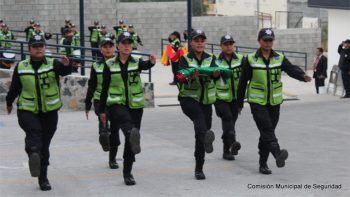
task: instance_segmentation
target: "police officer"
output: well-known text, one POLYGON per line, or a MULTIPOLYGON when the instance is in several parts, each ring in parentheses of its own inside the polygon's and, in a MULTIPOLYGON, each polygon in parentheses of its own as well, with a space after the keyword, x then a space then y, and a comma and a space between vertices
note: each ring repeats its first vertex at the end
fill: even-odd
POLYGON ((94 21, 94 25, 93 26, 89 26, 88 28, 90 32, 90 40, 91 48, 94 48, 96 49, 91 51, 93 60, 97 60, 98 51, 99 50, 95 48, 100 48, 99 47, 99 43, 98 41, 100 29, 99 25, 99 21, 94 21))
POLYGON ((72 23, 70 23, 72 22, 68 19, 65 20, 65 24, 62 28, 61 26, 61 33, 63 37, 64 33, 64 31, 63 33, 64 29, 71 28, 72 23))
POLYGON ((274 32, 269 28, 264 28, 259 31, 258 40, 260 47, 257 51, 248 55, 242 70, 242 74, 239 82, 238 91, 238 99, 237 99, 239 110, 240 112, 243 107, 243 102, 247 88, 247 99, 250 104, 251 112, 258 128, 260 132, 259 145, 258 144, 260 158, 259 159, 259 172, 263 174, 270 174, 272 173, 267 164, 270 151, 276 160, 276 165, 280 168, 285 166, 285 161, 288 156, 287 150, 280 148, 275 132, 276 127, 279 119, 280 105, 283 101, 281 74, 283 70, 285 72, 291 77, 301 81, 309 82, 311 79, 304 71, 297 66, 291 64, 287 58, 281 53, 276 52, 272 48, 275 37, 274 32), (250 81, 248 87, 247 86, 247 81, 250 81))
MULTIPOLYGON (((73 47, 76 46, 74 47, 78 47, 78 46, 75 39, 74 38, 73 32, 68 28, 63 30, 64 37, 60 40, 60 45, 64 45, 65 46, 61 46, 59 50, 59 54, 64 55, 68 57, 73 57, 74 55, 73 53, 75 49, 73 47)), ((72 68, 72 72, 76 73, 78 72, 78 68, 77 66, 73 66, 72 68)))
MULTIPOLYGON (((98 36, 98 42, 100 46, 102 42, 102 41, 106 39, 107 38, 114 40, 115 36, 108 32, 107 31, 107 27, 104 25, 102 25, 98 36)), ((100 51, 98 51, 97 54, 98 57, 102 58, 102 55, 100 51)))
POLYGON ((117 39, 119 36, 120 35, 124 32, 127 32, 128 31, 128 27, 125 23, 124 20, 119 20, 119 24, 118 26, 114 26, 113 28, 115 31, 117 39))
MULTIPOLYGON (((212 144, 215 138, 213 131, 211 131, 212 115, 212 104, 216 101, 215 92, 215 84, 213 80, 213 77, 218 77, 221 72, 214 72, 212 77, 203 76, 199 76, 199 72, 196 71, 191 74, 191 83, 185 83, 180 79, 178 77, 178 83, 179 93, 178 97, 183 113, 190 118, 194 125, 195 133, 195 150, 194 154, 196 162, 195 171, 195 177, 198 181, 206 178, 203 169, 205 158, 205 152, 209 153, 213 152, 213 146, 212 144)), ((205 52, 206 38, 204 31, 200 30, 194 30, 190 36, 190 42, 192 49, 189 53, 181 57, 179 64, 179 70, 190 68, 195 68, 218 67, 215 63, 215 56, 212 55, 205 52)))
POLYGON ((76 47, 77 46, 80 46, 80 34, 77 29, 75 24, 71 24, 71 28, 70 28, 72 32, 74 37, 73 38, 75 42, 76 47))
POLYGON ((338 65, 341 71, 342 80, 343 82, 343 86, 345 91, 345 95, 341 97, 342 99, 346 98, 350 98, 350 40, 348 39, 347 39, 340 44, 338 48, 338 52, 340 56, 338 65))
MULTIPOLYGON (((120 144, 119 133, 119 127, 114 125, 110 125, 110 134, 106 130, 104 126, 99 117, 99 105, 100 97, 102 89, 102 84, 103 76, 102 76, 105 65, 105 61, 115 56, 115 48, 113 40, 109 38, 107 38, 102 41, 100 48, 101 52, 103 58, 97 62, 94 62, 91 68, 90 78, 88 84, 88 88, 86 97, 85 102, 85 106, 86 114, 87 118, 92 105, 91 101, 93 97, 93 101, 95 113, 98 117, 99 121, 99 136, 100 142, 104 150, 107 151, 109 150, 109 167, 112 169, 117 169, 119 166, 116 160, 117 151, 120 144)), ((108 129, 108 124, 106 124, 106 128, 108 129)))
POLYGON ((0 48, 6 49, 10 49, 11 47, 11 42, 7 42, 5 41, 11 40, 15 40, 15 38, 13 32, 9 30, 9 29, 6 23, 3 23, 1 26, 2 32, 1 30, 0 37, 0 48))
POLYGON ((48 33, 45 33, 45 32, 41 30, 41 26, 40 23, 35 23, 34 26, 34 31, 31 31, 29 35, 30 35, 30 38, 34 36, 35 35, 40 35, 44 39, 48 40, 52 38, 52 34, 48 33))
POLYGON ((222 78, 216 81, 216 93, 217 99, 215 103, 215 107, 217 116, 221 118, 222 122, 223 136, 222 134, 223 146, 223 159, 228 160, 235 160, 234 155, 238 155, 238 151, 241 147, 240 143, 236 141, 236 137, 235 124, 238 117, 238 112, 236 99, 237 97, 237 89, 243 62, 243 55, 240 54, 234 51, 234 45, 235 41, 231 35, 224 35, 221 39, 220 44, 222 51, 220 55, 216 58, 216 64, 220 67, 226 68, 232 70, 232 75, 229 80, 223 81, 222 78))
POLYGON ((24 32, 26 33, 26 41, 29 41, 31 34, 32 36, 32 31, 34 31, 34 26, 35 22, 32 18, 29 22, 29 26, 25 28, 24 32))
POLYGON ((17 113, 19 125, 24 131, 26 135, 25 140, 25 149, 29 158, 29 169, 32 177, 38 177, 39 186, 42 191, 51 190, 51 186, 47 177, 47 168, 49 164, 49 160, 50 154, 49 149, 51 140, 57 128, 58 115, 58 111, 62 105, 59 86, 59 76, 70 74, 69 59, 63 55, 61 62, 55 59, 45 57, 45 41, 40 35, 36 35, 29 39, 29 48, 30 58, 20 62, 15 67, 9 92, 6 97, 8 114, 12 112, 12 105, 16 97, 19 96, 17 103, 18 109, 17 113))
POLYGON ((149 61, 143 61, 141 59, 131 56, 132 46, 132 38, 129 32, 125 32, 117 38, 118 48, 118 54, 117 56, 106 61, 106 65, 103 71, 103 84, 99 108, 101 121, 105 123, 106 119, 105 107, 107 105, 109 112, 112 125, 115 123, 120 126, 125 136, 125 144, 123 157, 124 159, 123 174, 125 185, 134 185, 135 181, 133 176, 131 173, 133 163, 135 160, 135 154, 141 153, 140 140, 140 130, 144 104, 144 94, 140 76, 141 70, 147 70, 154 66, 156 62, 155 56, 151 55, 149 61))
POLYGON ((143 44, 138 34, 136 33, 133 25, 129 25, 128 27, 128 31, 131 35, 133 40, 133 44, 132 49, 134 50, 138 50, 138 45, 144 46, 143 45, 143 44))

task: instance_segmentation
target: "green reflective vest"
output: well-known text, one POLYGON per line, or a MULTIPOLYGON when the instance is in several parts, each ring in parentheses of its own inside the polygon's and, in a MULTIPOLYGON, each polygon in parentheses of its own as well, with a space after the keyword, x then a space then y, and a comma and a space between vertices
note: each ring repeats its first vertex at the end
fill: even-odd
POLYGON ((37 32, 33 30, 34 31, 30 31, 29 35, 29 39, 30 38, 36 35, 40 35, 44 40, 46 40, 45 35, 46 34, 42 31, 37 32))
POLYGON ((124 32, 127 32, 128 30, 127 26, 126 25, 124 26, 118 26, 116 29, 116 36, 118 39, 119 35, 120 35, 124 32))
MULTIPOLYGON (((62 47, 64 46, 60 47, 59 52, 59 54, 64 55, 68 54, 67 53, 66 52, 66 47, 62 47)), ((78 46, 80 45, 77 45, 76 40, 73 36, 72 41, 70 46, 78 46)), ((74 48, 70 48, 70 51, 69 51, 68 55, 74 54, 73 53, 75 49, 74 48)), ((60 43, 60 45, 63 45, 64 39, 65 41, 65 38, 61 38, 60 43)))
POLYGON ((13 34, 11 31, 6 32, 8 33, 1 32, 0 35, 0 44, 2 47, 3 48, 7 49, 11 48, 11 42, 6 42, 6 40, 12 40, 13 34))
POLYGON ((60 98, 60 90, 57 81, 56 75, 53 69, 53 62, 54 60, 50 58, 46 58, 47 64, 42 64, 39 69, 35 71, 30 63, 30 59, 26 59, 18 64, 18 72, 20 80, 22 87, 18 101, 18 108, 21 110, 30 111, 34 113, 38 113, 39 111, 46 112, 57 110, 63 105, 60 98))
POLYGON ((132 48, 135 49, 137 49, 139 44, 138 39, 138 34, 136 33, 131 34, 132 36, 132 40, 133 40, 132 44, 132 48))
MULTIPOLYGON (((213 104, 216 100, 216 90, 214 81, 211 77, 207 76, 201 76, 199 77, 187 84, 182 83, 178 83, 179 93, 179 97, 189 97, 194 99, 198 102, 204 104, 213 104)), ((187 62, 189 67, 192 68, 203 68, 210 67, 213 60, 213 56, 212 54, 207 58, 203 60, 201 65, 199 64, 195 58, 189 58, 187 53, 184 57, 187 62)))
POLYGON ((92 67, 95 71, 97 80, 96 83, 96 88, 94 94, 94 100, 100 100, 100 98, 102 90, 103 79, 103 75, 104 63, 102 62, 97 62, 93 63, 92 67))
POLYGON ((220 67, 232 70, 232 75, 230 79, 225 81, 221 77, 220 79, 216 81, 216 95, 217 99, 227 102, 231 102, 232 100, 237 98, 237 92, 239 79, 241 74, 243 55, 236 53, 235 54, 237 58, 238 59, 232 59, 230 65, 223 59, 216 58, 216 64, 220 67))
POLYGON ((75 46, 79 46, 80 48, 80 34, 79 33, 75 33, 73 38, 75 46))
POLYGON ((107 105, 108 106, 115 104, 119 104, 128 106, 133 109, 144 108, 144 93, 139 70, 139 59, 134 57, 133 58, 134 61, 129 61, 128 66, 128 79, 125 85, 121 73, 121 69, 117 57, 115 57, 106 61, 107 66, 108 66, 111 73, 111 78, 108 90, 107 105))
POLYGON ((93 29, 91 34, 91 38, 90 41, 93 42, 98 42, 99 32, 100 34, 100 29, 96 27, 96 28, 93 29))
POLYGON ((34 29, 32 28, 30 28, 26 36, 26 41, 29 41, 32 35, 33 35, 34 29))
POLYGON ((270 104, 271 105, 280 105, 283 101, 281 74, 282 71, 281 66, 284 58, 284 54, 278 53, 277 52, 278 56, 271 56, 269 64, 267 67, 265 64, 262 57, 256 57, 255 52, 248 55, 247 59, 252 69, 252 77, 248 85, 247 99, 249 103, 254 103, 262 105, 270 104))

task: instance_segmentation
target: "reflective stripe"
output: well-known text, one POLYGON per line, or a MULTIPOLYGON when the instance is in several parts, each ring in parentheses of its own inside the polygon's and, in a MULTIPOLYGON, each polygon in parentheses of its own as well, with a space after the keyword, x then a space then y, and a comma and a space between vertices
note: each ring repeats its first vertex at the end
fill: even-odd
POLYGON ((230 94, 228 93, 219 93, 216 95, 221 96, 228 96, 230 94))
POLYGON ((193 95, 185 95, 190 97, 193 98, 197 98, 199 96, 195 95, 191 94, 193 95))
POLYGON ((133 98, 133 101, 142 101, 143 100, 142 96, 141 98, 133 98))
POLYGON ((34 74, 36 72, 33 70, 18 70, 18 72, 19 74, 30 73, 34 74))
POLYGON ((103 73, 103 70, 95 70, 96 73, 103 73))
POLYGON ((258 94, 250 93, 249 96, 257 97, 260 98, 264 98, 264 95, 262 94, 258 94))
POLYGON ((21 106, 34 106, 36 104, 32 103, 29 103, 21 102, 21 106))
POLYGON ((275 93, 277 94, 273 94, 273 97, 282 96, 284 94, 280 93, 275 93))
POLYGON ((51 101, 45 102, 49 105, 53 105, 59 102, 60 100, 61 99, 57 98, 51 101))
POLYGON ((189 67, 192 67, 197 68, 199 66, 196 64, 189 64, 189 67))
POLYGON ((208 97, 215 96, 217 94, 215 93, 212 93, 208 94, 208 97))
POLYGON ((111 73, 112 72, 117 72, 122 70, 119 68, 110 68, 111 73))
POLYGON ((241 65, 241 62, 239 62, 230 66, 233 68, 237 67, 241 65))
POLYGON ((271 68, 277 67, 281 66, 281 63, 275 63, 277 64, 272 64, 268 66, 271 68))
POLYGON ((262 68, 266 68, 266 65, 264 64, 251 64, 251 67, 262 68))
POLYGON ((115 97, 115 98, 108 97, 108 99, 113 101, 117 101, 121 100, 121 99, 120 95, 119 97, 115 97))

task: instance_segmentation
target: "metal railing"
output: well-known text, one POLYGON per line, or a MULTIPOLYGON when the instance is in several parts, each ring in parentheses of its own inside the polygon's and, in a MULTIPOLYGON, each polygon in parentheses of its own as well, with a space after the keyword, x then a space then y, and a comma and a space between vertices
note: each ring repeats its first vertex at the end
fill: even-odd
MULTIPOLYGON (((7 61, 18 62, 26 59, 30 54, 28 50, 28 43, 24 41, 8 40, 5 41, 8 42, 12 45, 10 49, 6 49, 0 48, 0 61, 7 61), (15 54, 15 57, 10 59, 2 56, 4 52, 15 54)), ((58 52, 61 47, 67 48, 73 48, 74 50, 85 51, 97 51, 101 50, 97 48, 81 47, 64 45, 52 44, 47 43, 46 46, 46 56, 54 58, 59 58, 63 56, 58 53, 58 52), (52 50, 58 49, 55 54, 52 50)), ((71 56, 68 58, 72 61, 79 61, 81 65, 82 66, 78 66, 81 68, 81 75, 85 76, 85 68, 91 68, 92 63, 97 61, 99 60, 94 60, 93 56, 92 55, 88 55, 80 56, 76 55, 78 56, 71 56), (91 64, 89 65, 85 65, 86 62, 91 64)), ((148 71, 142 72, 142 74, 147 74, 148 76, 148 81, 151 82, 152 80, 152 73, 150 68, 148 71)), ((132 55, 137 56, 145 56, 149 57, 151 55, 149 54, 136 52, 132 52, 132 55)), ((117 49, 115 53, 118 53, 117 49)))
MULTIPOLYGON (((305 72, 307 70, 308 60, 308 56, 306 52, 301 52, 282 50, 276 49, 275 51, 279 52, 283 54, 288 58, 292 58, 296 60, 300 60, 300 64, 304 64, 299 66, 303 68, 304 68, 305 72)), ((257 50, 259 48, 253 47, 235 46, 235 50, 236 52, 240 52, 241 54, 246 55, 253 52, 257 50)), ((221 52, 221 48, 219 44, 207 43, 206 49, 212 53, 213 54, 218 54, 221 52)), ((164 49, 165 46, 169 44, 169 41, 166 39, 161 39, 161 53, 163 53, 164 49)), ((180 43, 183 45, 186 43, 184 42, 180 43)))

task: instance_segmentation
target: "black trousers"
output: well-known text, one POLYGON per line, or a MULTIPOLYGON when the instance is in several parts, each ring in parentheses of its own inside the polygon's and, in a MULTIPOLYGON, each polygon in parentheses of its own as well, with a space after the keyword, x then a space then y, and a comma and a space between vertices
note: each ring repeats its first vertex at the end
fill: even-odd
POLYGON ((131 163, 135 161, 135 154, 132 152, 129 140, 130 135, 129 134, 131 129, 134 128, 140 129, 141 128, 141 124, 143 112, 143 108, 137 109, 132 109, 127 106, 123 105, 112 105, 109 109, 111 124, 116 124, 120 126, 125 137, 124 151, 123 156, 124 162, 131 163))
POLYGON ((57 128, 58 118, 58 113, 59 112, 55 111, 44 113, 35 114, 31 112, 22 110, 17 110, 18 121, 20 126, 24 131, 26 135, 25 140, 25 150, 29 156, 34 152, 40 153, 41 157, 41 165, 43 168, 48 166, 49 164, 50 151, 49 150, 51 140, 57 128))
MULTIPOLYGON (((93 60, 97 60, 97 57, 101 57, 101 54, 99 50, 92 50, 91 52, 93 60)), ((99 48, 99 46, 98 42, 91 42, 90 45, 91 43, 91 48, 99 48)))
POLYGON ((275 130, 279 120, 280 109, 280 105, 275 106, 267 105, 263 106, 258 104, 255 104, 251 103, 250 105, 252 114, 257 126, 260 133, 259 143, 258 145, 260 157, 260 165, 266 165, 267 160, 270 152, 275 155, 275 154, 279 149, 279 147, 278 140, 275 134, 275 130))
POLYGON ((179 65, 178 67, 179 63, 180 62, 175 62, 171 61, 172 72, 174 76, 173 77, 173 82, 177 82, 177 80, 175 76, 176 75, 178 70, 179 70, 179 65))
POLYGON ((341 71, 342 79, 345 92, 345 96, 349 96, 350 98, 350 76, 348 72, 341 71))
POLYGON ((319 87, 325 86, 325 78, 320 78, 316 77, 315 80, 315 84, 317 95, 319 92, 319 87))
POLYGON ((184 114, 190 118, 194 125, 195 135, 195 150, 194 155, 197 162, 204 162, 205 157, 204 140, 205 135, 207 131, 211 129, 212 119, 212 105, 206 105, 199 103, 195 100, 191 98, 179 98, 181 108, 184 114))
POLYGON ((238 116, 238 111, 235 99, 231 102, 226 102, 221 100, 217 100, 214 105, 215 107, 217 116, 221 118, 222 122, 222 128, 223 132, 222 137, 223 143, 229 145, 236 141, 236 133, 235 126, 238 116))
MULTIPOLYGON (((108 111, 109 110, 106 110, 108 119, 107 117, 106 129, 109 129, 111 134, 110 135, 110 147, 111 149, 116 148, 120 145, 119 126, 114 122, 112 122, 110 121, 110 117, 108 111), (109 126, 108 121, 109 119, 110 124, 109 126)), ((99 133, 103 131, 104 127, 104 126, 101 120, 100 121, 99 110, 99 100, 95 100, 93 101, 95 113, 98 117, 99 127, 99 133)))

